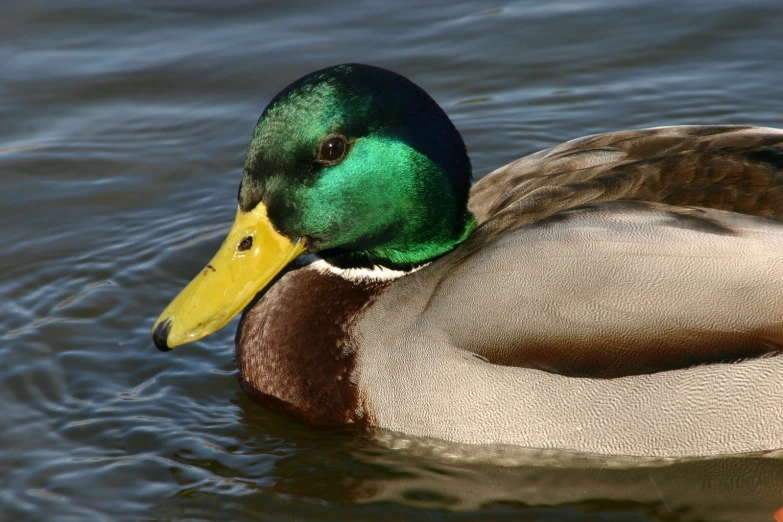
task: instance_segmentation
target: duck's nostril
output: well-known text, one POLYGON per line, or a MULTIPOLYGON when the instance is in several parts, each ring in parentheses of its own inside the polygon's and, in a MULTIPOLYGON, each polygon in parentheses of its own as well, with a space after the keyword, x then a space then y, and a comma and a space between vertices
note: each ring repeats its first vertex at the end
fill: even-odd
POLYGON ((166 352, 171 350, 167 344, 167 340, 172 324, 172 320, 168 318, 156 325, 152 335, 155 346, 162 352, 166 352))
POLYGON ((246 251, 252 248, 253 242, 253 238, 252 236, 248 236, 242 239, 237 248, 238 251, 246 251))

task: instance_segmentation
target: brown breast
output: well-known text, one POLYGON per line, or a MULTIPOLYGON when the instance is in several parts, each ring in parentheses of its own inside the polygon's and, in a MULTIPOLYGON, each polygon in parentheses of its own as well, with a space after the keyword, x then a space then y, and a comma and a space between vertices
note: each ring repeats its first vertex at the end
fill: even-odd
POLYGON ((357 348, 351 336, 352 328, 361 313, 385 287, 385 283, 352 281, 308 267, 288 272, 243 313, 236 337, 236 354, 241 386, 252 399, 272 409, 292 414, 308 423, 321 426, 362 425, 369 421, 356 386, 351 377, 354 370, 357 348))

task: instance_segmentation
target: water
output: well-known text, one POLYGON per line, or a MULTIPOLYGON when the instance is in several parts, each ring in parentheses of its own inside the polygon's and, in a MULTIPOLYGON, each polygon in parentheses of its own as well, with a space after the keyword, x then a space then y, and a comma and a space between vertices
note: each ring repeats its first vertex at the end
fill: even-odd
POLYGON ((163 355, 152 346, 148 330, 156 315, 213 253, 232 220, 241 165, 252 128, 265 103, 288 82, 310 71, 347 60, 373 63, 403 73, 430 91, 463 132, 479 176, 522 155, 587 133, 679 123, 782 125, 783 5, 779 1, 691 2, 559 1, 441 3, 437 7, 372 0, 359 7, 326 2, 281 3, 279 8, 248 1, 219 2, 130 0, 121 2, 43 0, 6 3, 0 23, 0 216, 0 274, 0 517, 4 520, 303 520, 504 519, 540 521, 768 520, 783 503, 783 461, 768 458, 712 460, 619 468, 608 462, 588 462, 545 456, 514 462, 477 462, 416 450, 313 429, 254 405, 240 392, 233 375, 233 325, 200 343, 163 355))

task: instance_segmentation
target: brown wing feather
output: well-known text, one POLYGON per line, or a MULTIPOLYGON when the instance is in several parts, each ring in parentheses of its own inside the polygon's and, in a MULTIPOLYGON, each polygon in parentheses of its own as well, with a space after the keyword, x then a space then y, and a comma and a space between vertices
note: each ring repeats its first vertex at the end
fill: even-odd
POLYGON ((675 205, 700 206, 777 219, 783 219, 783 131, 756 127, 720 126, 687 126, 624 131, 581 138, 521 159, 493 172, 476 184, 472 191, 469 206, 485 229, 480 236, 485 241, 504 232, 564 210, 585 204, 625 199, 659 202, 675 205))

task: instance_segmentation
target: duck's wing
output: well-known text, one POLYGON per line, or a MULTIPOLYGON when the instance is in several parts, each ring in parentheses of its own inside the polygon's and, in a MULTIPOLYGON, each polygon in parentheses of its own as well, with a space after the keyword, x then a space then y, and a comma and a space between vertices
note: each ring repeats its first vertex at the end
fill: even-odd
POLYGON ((469 206, 484 229, 477 239, 480 243, 505 232, 563 210, 589 203, 622 199, 640 200, 714 208, 776 219, 783 219, 783 129, 735 126, 676 126, 608 133, 580 138, 520 159, 487 175, 472 190, 469 206))
POLYGON ((783 347, 783 222, 724 211, 625 200, 592 204, 559 213, 503 234, 477 251, 457 250, 445 267, 422 268, 420 278, 434 277, 439 279, 418 323, 447 336, 452 344, 497 364, 535 368, 568 375, 598 377, 616 377, 777 354, 783 347))

